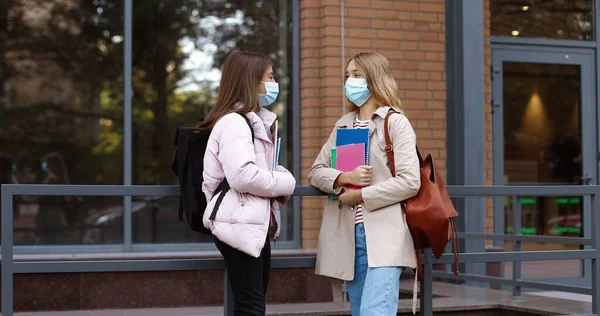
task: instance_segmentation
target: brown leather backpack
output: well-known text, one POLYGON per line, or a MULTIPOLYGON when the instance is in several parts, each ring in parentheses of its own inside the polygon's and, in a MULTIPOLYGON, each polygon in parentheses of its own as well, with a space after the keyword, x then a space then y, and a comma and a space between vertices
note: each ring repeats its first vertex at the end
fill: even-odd
MULTIPOLYGON (((431 248, 435 257, 439 259, 444 252, 449 240, 453 237, 454 245, 454 253, 455 275, 458 275, 458 248, 455 218, 458 214, 451 201, 442 178, 437 176, 439 173, 431 155, 423 159, 417 146, 416 150, 420 164, 420 172, 421 186, 417 195, 403 202, 408 226, 412 236, 419 261, 418 265, 420 266, 420 253, 422 249, 431 248)), ((395 163, 393 147, 388 128, 390 116, 397 112, 391 111, 386 115, 384 122, 384 134, 386 145, 385 149, 391 174, 395 177, 395 163)), ((420 273, 422 269, 418 269, 420 273)))

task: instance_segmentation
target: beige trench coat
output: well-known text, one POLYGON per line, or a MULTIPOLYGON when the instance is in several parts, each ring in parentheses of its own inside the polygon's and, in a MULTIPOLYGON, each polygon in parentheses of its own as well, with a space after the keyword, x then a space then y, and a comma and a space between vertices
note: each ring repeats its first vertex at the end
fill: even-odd
MULTIPOLYGON (((363 201, 363 215, 366 237, 368 261, 369 267, 397 266, 415 268, 417 264, 414 246, 400 202, 416 195, 420 188, 419 163, 416 151, 416 137, 413 129, 407 118, 401 114, 393 114, 390 119, 389 130, 394 148, 396 173, 393 178, 387 164, 383 129, 384 119, 390 108, 381 106, 374 114, 370 123, 369 163, 373 168, 371 185, 362 189, 363 201)), ((316 269, 316 274, 322 275, 342 280, 354 280, 355 229, 355 212, 349 207, 341 206, 339 201, 327 198, 319 236, 316 269)), ((334 183, 341 172, 330 167, 330 153, 336 142, 336 129, 345 127, 352 128, 357 112, 351 112, 341 118, 337 123, 327 142, 322 148, 309 173, 310 184, 325 192, 338 194, 342 188, 334 188, 334 183)))

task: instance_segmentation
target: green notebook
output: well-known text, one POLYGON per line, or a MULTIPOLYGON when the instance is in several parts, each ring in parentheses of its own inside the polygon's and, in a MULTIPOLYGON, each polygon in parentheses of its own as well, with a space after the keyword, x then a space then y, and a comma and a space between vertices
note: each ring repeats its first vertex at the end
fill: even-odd
MULTIPOLYGON (((331 162, 331 168, 335 169, 336 167, 337 155, 337 151, 335 147, 331 149, 331 159, 330 164, 331 162)), ((337 200, 338 198, 338 196, 334 194, 330 194, 329 197, 329 198, 333 200, 337 200)))

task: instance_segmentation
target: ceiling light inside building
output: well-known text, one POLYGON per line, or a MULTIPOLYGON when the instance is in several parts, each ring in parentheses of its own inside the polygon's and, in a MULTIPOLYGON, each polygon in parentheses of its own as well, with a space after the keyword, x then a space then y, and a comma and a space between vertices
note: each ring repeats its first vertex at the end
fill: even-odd
POLYGON ((511 34, 514 36, 519 36, 520 32, 518 30, 514 30, 510 32, 512 33, 511 34))
POLYGON ((524 11, 527 11, 529 8, 530 7, 526 5, 522 7, 523 12, 524 11))

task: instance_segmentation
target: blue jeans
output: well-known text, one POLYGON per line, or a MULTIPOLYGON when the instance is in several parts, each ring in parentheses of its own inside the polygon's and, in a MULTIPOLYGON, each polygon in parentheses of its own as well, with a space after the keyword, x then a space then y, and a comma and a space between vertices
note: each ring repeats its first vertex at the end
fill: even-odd
POLYGON ((399 295, 400 277, 402 271, 402 267, 382 267, 372 268, 368 266, 366 239, 364 225, 362 223, 355 226, 355 273, 354 280, 348 283, 348 291, 351 309, 353 316, 388 316, 397 315, 399 295))

